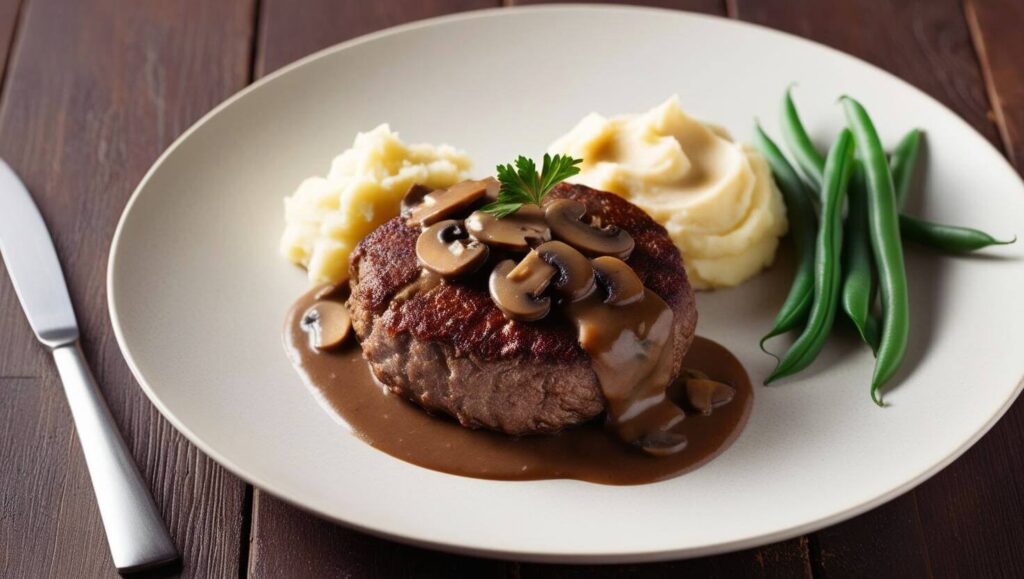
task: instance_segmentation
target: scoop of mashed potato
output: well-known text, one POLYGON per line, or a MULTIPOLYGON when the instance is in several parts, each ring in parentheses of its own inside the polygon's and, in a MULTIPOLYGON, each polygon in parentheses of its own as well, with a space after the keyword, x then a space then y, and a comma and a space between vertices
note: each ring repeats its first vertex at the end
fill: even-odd
POLYGON ((621 195, 640 207, 665 227, 682 254, 691 283, 698 289, 734 286, 750 278, 772 263, 780 237, 786 233, 787 225, 784 202, 772 179, 767 162, 754 148, 734 142, 724 130, 689 117, 681 108, 677 96, 648 112, 607 118, 595 113, 583 118, 570 132, 551 144, 550 152, 566 154, 583 159, 580 173, 570 180, 621 195))
POLYGON ((348 279, 349 254, 358 242, 386 220, 399 214, 401 198, 413 184, 421 184, 431 188, 446 188, 467 178, 471 162, 465 153, 447 145, 414 144, 406 146, 386 123, 368 132, 358 134, 351 148, 334 159, 326 177, 311 177, 303 181, 294 193, 284 200, 286 226, 280 244, 281 253, 290 260, 305 267, 311 283, 336 283, 348 279))

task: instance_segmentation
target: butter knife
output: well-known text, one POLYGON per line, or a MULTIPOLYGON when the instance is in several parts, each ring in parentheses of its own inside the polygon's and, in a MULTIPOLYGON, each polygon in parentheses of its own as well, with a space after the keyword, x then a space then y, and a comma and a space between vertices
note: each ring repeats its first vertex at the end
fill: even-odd
POLYGON ((0 252, 29 322, 38 339, 51 351, 61 378, 87 465, 114 564, 121 573, 139 570, 176 560, 178 555, 154 502, 115 424, 79 346, 79 331, 61 268, 53 244, 41 215, 24 185, 7 164, 0 160, 0 252))

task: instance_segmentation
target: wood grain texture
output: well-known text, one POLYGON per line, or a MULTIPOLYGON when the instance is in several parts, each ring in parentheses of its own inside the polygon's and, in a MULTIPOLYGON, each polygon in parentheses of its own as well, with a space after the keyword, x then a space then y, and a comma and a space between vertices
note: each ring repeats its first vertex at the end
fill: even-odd
POLYGON ((1024 25, 1024 4, 1018 0, 965 0, 965 11, 975 47, 982 64, 994 116, 1009 157, 1020 171, 1024 165, 1024 74, 1021 69, 1024 56, 1024 36, 1021 32, 1024 25))
POLYGON ((633 0, 629 1, 613 0, 506 0, 505 4, 509 6, 522 5, 529 5, 559 3, 579 3, 584 4, 603 3, 626 4, 640 6, 656 7, 694 12, 698 12, 717 15, 726 15, 726 0, 633 0))
MULTIPOLYGON (((1024 406, 1018 401, 988 435, 956 462, 916 490, 869 513, 816 534, 822 572, 829 577, 985 576, 1024 577, 1024 462, 1019 450, 1024 444, 1024 406)), ((956 0, 936 0, 859 2, 850 0, 815 3, 815 10, 784 0, 736 0, 737 17, 799 34, 856 55, 894 73, 932 95, 956 112, 993 143, 999 142, 983 81, 961 6, 956 0)), ((1024 23, 1019 10, 995 10, 1006 30, 1019 31, 1024 23)), ((1021 117, 1007 122, 1004 133, 1022 135, 1021 117)), ((1020 80, 1019 57, 1003 55, 1004 62, 1016 61, 1017 69, 1003 72, 1020 80)), ((1012 46, 1012 42, 1002 42, 1000 48, 1012 46)), ((976 7, 990 4, 979 0, 976 7)))
POLYGON ((518 564, 516 578, 533 579, 591 578, 608 579, 675 577, 692 577, 704 579, 731 579, 744 577, 773 578, 787 579, 812 576, 808 540, 804 537, 748 550, 711 557, 660 563, 625 565, 577 566, 518 564))
POLYGON ((592 566, 574 566, 527 564, 453 555, 408 546, 377 538, 333 524, 298 510, 258 490, 255 502, 249 573, 254 578, 272 578, 289 576, 304 577, 505 577, 520 579, 533 579, 585 577, 621 578, 630 577, 686 577, 718 578, 753 577, 778 578, 811 577, 807 539, 799 539, 751 550, 708 558, 655 564, 592 566))
POLYGON ((915 491, 919 511, 935 576, 940 577, 1024 577, 1024 455, 1020 452, 1024 445, 1024 406, 1019 399, 989 433, 962 457, 915 491))
POLYGON ((18 20, 19 12, 22 3, 21 0, 0 0, 0 87, 2 87, 6 68, 13 42, 18 20))
MULTIPOLYGON (((7 78, 8 64, 14 47, 16 28, 20 17, 21 0, 0 0, 0 103, 2 103, 3 88, 7 78)), ((32 340, 7 340, 6 355, 0 355, 0 377, 29 377, 39 374, 35 371, 36 365, 30 354, 32 344, 32 340)), ((30 331, 27 321, 21 311, 11 287, 0 288, 0 328, 12 333, 30 331)), ((6 268, 0 259, 0 278, 7 278, 6 268)))
POLYGON ((254 70, 258 78, 302 57, 335 44, 372 32, 400 24, 456 12, 501 6, 500 0, 419 0, 415 2, 392 0, 367 2, 360 0, 302 0, 297 2, 286 0, 263 0, 260 4, 259 32, 254 70))
MULTIPOLYGON (((105 275, 108 247, 121 209, 141 176, 172 139, 210 108, 243 86, 248 80, 253 14, 251 2, 72 0, 32 0, 26 4, 0 104, 0 155, 20 174, 36 200, 52 232, 82 329, 84 349, 113 413, 183 555, 185 576, 222 577, 238 573, 243 485, 193 448, 159 415, 134 382, 113 338, 106 307, 105 275)), ((115 577, 84 463, 56 373, 44 348, 35 343, 8 279, 0 279, 0 318, 4 333, 0 350, 0 429, 0 577, 115 577)))
POLYGON ((997 142, 995 128, 988 118, 989 107, 980 71, 958 0, 839 0, 815 3, 812 10, 807 4, 783 0, 729 0, 734 4, 735 16, 740 19, 787 31, 842 50, 889 71, 933 96, 964 118, 992 142, 997 142))
POLYGON ((497 577, 509 575, 513 564, 485 559, 449 555, 435 551, 407 546, 380 539, 342 527, 301 511, 267 494, 257 491, 253 505, 254 513, 249 571, 251 577, 272 579, 283 577, 497 577))
POLYGON ((829 577, 932 577, 927 545, 916 507, 916 499, 914 493, 908 493, 849 522, 827 528, 815 533, 816 546, 815 563, 817 574, 829 577))

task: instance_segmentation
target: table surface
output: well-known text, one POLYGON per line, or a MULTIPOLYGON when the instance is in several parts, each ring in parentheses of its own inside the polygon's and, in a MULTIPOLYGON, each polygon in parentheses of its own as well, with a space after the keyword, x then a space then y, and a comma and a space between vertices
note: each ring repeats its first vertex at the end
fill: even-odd
MULTIPOLYGON (((52 231, 82 328, 84 348, 116 418, 183 555, 182 564, 154 576, 254 577, 456 575, 524 577, 575 576, 641 577, 693 575, 703 577, 781 576, 884 577, 961 576, 1024 577, 1024 405, 1018 401, 988 435, 952 465, 910 493, 853 520, 789 541, 716 557, 648 565, 569 567, 506 562, 448 555, 384 541, 322 521, 245 484, 198 451, 163 419, 137 386, 119 352, 106 311, 105 263, 115 224, 130 193, 159 154, 201 115, 251 82, 312 51, 379 29, 441 14, 502 5, 501 0, 302 0, 0 0, 0 155, 24 178, 52 231)), ((895 73, 950 107, 1005 153, 1020 171, 1024 165, 1024 3, 1019 0, 807 0, 654 0, 651 4, 724 16, 782 29, 839 48, 895 73)), ((0 577, 114 577, 88 477, 56 372, 44 349, 35 342, 8 279, 0 279, 0 577)))

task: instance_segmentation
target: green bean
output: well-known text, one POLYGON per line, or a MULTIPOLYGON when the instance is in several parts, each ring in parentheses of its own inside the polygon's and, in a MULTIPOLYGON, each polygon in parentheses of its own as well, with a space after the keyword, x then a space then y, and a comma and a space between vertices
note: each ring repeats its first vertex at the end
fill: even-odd
MULTIPOLYGON (((900 229, 904 238, 932 248, 951 253, 965 253, 991 246, 1014 243, 1016 238, 1006 241, 1001 241, 982 231, 969 228, 938 223, 901 214, 900 219, 900 229)), ((890 160, 890 164, 894 181, 897 205, 902 207, 911 183, 918 155, 921 132, 915 128, 903 138, 894 151, 890 160)))
POLYGON ((852 97, 842 96, 841 101, 858 150, 863 159, 868 187, 868 222, 872 249, 879 276, 883 317, 870 393, 876 404, 882 405, 880 389, 897 371, 906 353, 909 330, 909 308, 907 287, 893 179, 886 156, 873 123, 865 109, 852 97))
POLYGON ((810 138, 800 118, 791 94, 793 87, 788 87, 784 97, 782 117, 782 129, 783 137, 787 147, 795 158, 802 174, 813 185, 814 189, 820 191, 823 181, 823 175, 825 164, 825 158, 818 152, 810 138))
MULTIPOLYGON (((862 339, 875 351, 878 341, 878 321, 870 310, 870 306, 875 288, 874 270, 871 261, 866 219, 866 205, 858 216, 853 204, 857 195, 854 190, 860 189, 860 202, 866 203, 863 176, 854 174, 850 189, 851 210, 849 219, 853 219, 853 223, 846 225, 850 238, 846 256, 842 300, 844 310, 853 322, 862 339)), ((787 148, 792 152, 806 178, 820 188, 826 160, 814 146, 801 120, 792 96, 791 87, 786 90, 783 102, 782 127, 787 148)), ((908 159, 913 163, 916 159, 916 149, 914 157, 908 159)))
POLYGON ((1005 241, 996 239, 982 231, 969 228, 936 223, 905 215, 900 215, 900 228, 905 239, 951 253, 960 253, 969 252, 993 245, 1002 245, 1011 244, 1016 241, 1016 237, 1005 241))
POLYGON ((844 129, 831 149, 827 158, 823 178, 821 221, 815 245, 815 292, 807 323, 801 335, 796 339, 773 372, 765 379, 765 384, 800 371, 811 363, 822 349, 834 322, 841 283, 841 254, 843 231, 842 214, 846 191, 853 162, 853 140, 849 130, 844 129))
POLYGON ((891 155, 890 162, 895 188, 895 197, 898 210, 902 210, 911 184, 919 155, 921 131, 917 129, 911 129, 899 142, 891 155))
POLYGON ((758 125, 755 129, 755 146, 762 152, 769 164, 774 178, 784 198, 791 235, 797 258, 797 268, 788 295, 776 317, 772 329, 760 340, 761 349, 766 352, 764 345, 767 340, 796 328, 805 320, 813 299, 814 283, 814 252, 816 223, 815 212, 810 200, 814 197, 804 186, 798 175, 777 146, 758 125))
POLYGON ((871 347, 873 351, 877 349, 878 341, 878 322, 871 310, 876 281, 869 237, 867 210, 867 193, 863 166, 859 161, 855 161, 848 192, 849 198, 849 208, 845 226, 844 253, 844 276, 841 302, 846 315, 853 323, 863 341, 871 347))
POLYGON ((869 345, 873 353, 877 354, 881 331, 880 326, 881 322, 875 313, 869 311, 867 318, 865 320, 862 339, 869 345))

